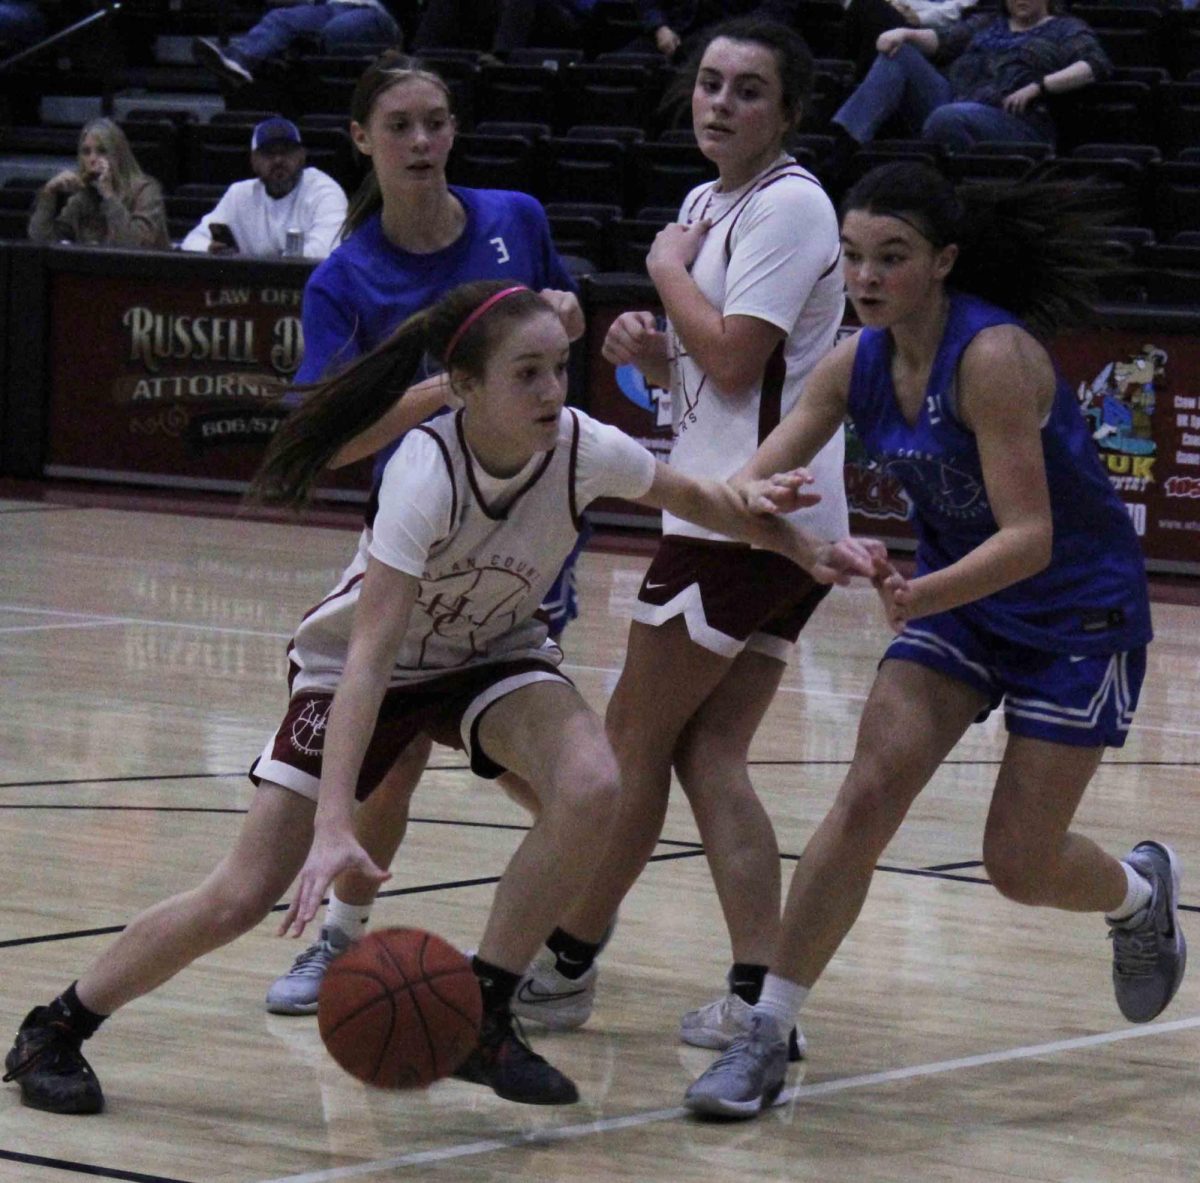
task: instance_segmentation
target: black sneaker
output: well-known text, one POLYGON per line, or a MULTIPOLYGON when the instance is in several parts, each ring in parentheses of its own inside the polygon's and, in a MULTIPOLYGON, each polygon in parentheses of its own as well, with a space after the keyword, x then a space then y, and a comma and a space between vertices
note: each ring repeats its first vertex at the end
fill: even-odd
POLYGON ((503 1099, 526 1104, 558 1105, 576 1103, 580 1096, 573 1082, 530 1048, 509 1013, 485 1017, 480 1043, 453 1075, 457 1079, 486 1085, 503 1099))
POLYGON ((23 1104, 33 1108, 64 1114, 87 1114, 100 1112, 105 1104, 100 1083, 81 1051, 81 1041, 62 1024, 50 1021, 48 1007, 35 1007, 22 1023, 13 1046, 6 1056, 4 1082, 16 1081, 20 1087, 23 1104))

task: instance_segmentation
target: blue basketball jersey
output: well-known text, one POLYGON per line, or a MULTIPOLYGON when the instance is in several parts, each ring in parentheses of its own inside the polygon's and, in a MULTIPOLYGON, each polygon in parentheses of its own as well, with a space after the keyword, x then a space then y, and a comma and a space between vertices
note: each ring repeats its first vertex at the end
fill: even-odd
MULTIPOLYGON (((1084 655, 1118 652, 1148 643, 1152 633, 1144 565, 1136 533, 1104 470, 1071 389, 1059 375, 1053 406, 1041 432, 1053 524, 1053 558, 1042 572, 957 610, 975 625, 1018 643, 1046 651, 1084 655)), ((981 330, 996 325, 1020 323, 1010 314, 973 296, 952 292, 947 324, 932 367, 922 408, 915 426, 908 423, 900 409, 891 374, 891 341, 887 330, 863 329, 858 338, 848 408, 866 451, 883 470, 897 479, 911 498, 918 541, 917 574, 950 566, 999 530, 987 498, 976 440, 956 415, 955 381, 962 353, 981 330)))

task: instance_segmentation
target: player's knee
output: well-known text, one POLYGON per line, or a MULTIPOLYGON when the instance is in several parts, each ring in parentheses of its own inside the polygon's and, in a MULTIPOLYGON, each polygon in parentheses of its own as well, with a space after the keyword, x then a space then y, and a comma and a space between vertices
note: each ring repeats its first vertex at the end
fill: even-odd
POLYGON ((554 794, 561 807, 569 810, 573 821, 579 824, 604 826, 607 819, 611 819, 619 803, 620 779, 616 759, 606 744, 588 752, 580 752, 561 770, 554 788, 554 794))
POLYGON ((269 898, 263 888, 254 884, 238 884, 218 883, 208 893, 206 903, 208 920, 213 931, 221 936, 225 942, 235 939, 255 927, 268 913, 275 902, 275 898, 269 898))
POLYGON ((741 779, 731 775, 732 770, 744 768, 748 753, 744 746, 730 741, 729 737, 704 729, 689 729, 676 748, 673 761, 675 770, 689 798, 698 793, 703 793, 705 786, 715 781, 723 792, 735 791, 736 782, 741 779))
POLYGON ((860 774, 849 777, 838 794, 829 818, 839 827, 847 842, 866 849, 883 848, 898 828, 907 810, 909 797, 896 794, 887 779, 860 774))
POLYGON ((1006 898, 1018 903, 1036 905, 1043 902, 1045 879, 1045 863, 1034 852, 1007 835, 992 833, 985 835, 983 856, 985 871, 996 889, 1006 898))

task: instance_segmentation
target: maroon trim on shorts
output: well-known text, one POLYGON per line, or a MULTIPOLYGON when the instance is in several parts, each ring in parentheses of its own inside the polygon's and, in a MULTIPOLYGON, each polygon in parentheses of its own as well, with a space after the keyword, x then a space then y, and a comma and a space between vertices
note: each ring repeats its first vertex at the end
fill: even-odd
POLYGON ((456 418, 456 430, 466 461, 468 479, 477 502, 484 513, 491 521, 506 521, 510 510, 540 479, 548 467, 553 457, 555 448, 546 452, 541 463, 511 499, 503 511, 494 511, 486 502, 479 487, 475 473, 475 462, 466 441, 462 423, 462 412, 458 411, 456 418))
POLYGON ((414 430, 422 431, 435 441, 445 463, 452 490, 452 500, 448 532, 453 531, 457 522, 459 498, 452 461, 446 444, 440 435, 425 425, 418 425, 414 430))
POLYGON ((758 430, 758 443, 761 444, 780 422, 783 390, 787 373, 787 368, 784 353, 786 338, 779 340, 769 356, 765 365, 759 401, 758 430))
POLYGON ((578 417, 573 410, 567 408, 572 420, 572 435, 568 471, 568 491, 570 515, 577 531, 581 531, 583 527, 581 516, 577 506, 576 483, 580 429, 578 417))

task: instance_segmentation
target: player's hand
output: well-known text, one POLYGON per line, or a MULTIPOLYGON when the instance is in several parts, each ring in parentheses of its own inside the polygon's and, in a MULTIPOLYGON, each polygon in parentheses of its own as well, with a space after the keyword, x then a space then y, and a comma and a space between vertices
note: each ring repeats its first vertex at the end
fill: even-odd
POLYGON ((814 478, 807 469, 798 468, 785 473, 778 473, 766 478, 753 480, 735 479, 730 481, 750 512, 762 515, 785 514, 816 504, 821 500, 821 494, 807 487, 814 483, 814 478))
POLYGON ((278 935, 301 936, 307 924, 314 918, 331 883, 342 872, 352 870, 378 886, 391 877, 391 872, 380 869, 356 840, 352 830, 343 828, 324 828, 317 826, 312 846, 296 881, 293 899, 278 929, 278 935))
POLYGON ((689 268, 695 260, 711 224, 706 218, 686 226, 678 223, 669 224, 659 231, 647 255, 647 269, 652 278, 656 267, 669 266, 689 268))
POLYGON ((887 559, 885 554, 883 558, 876 559, 872 582, 879 596, 888 624, 896 634, 902 632, 912 614, 912 597, 911 586, 908 581, 887 559))
POLYGON ((665 335, 658 330, 655 315, 648 311, 631 311, 620 314, 611 324, 602 347, 602 357, 615 366, 630 364, 637 365, 646 358, 647 354, 660 344, 665 335))
POLYGON ((887 561, 887 552, 883 543, 876 539, 847 537, 834 542, 819 545, 807 566, 810 575, 818 583, 847 586, 855 576, 873 579, 879 568, 879 563, 887 561))
POLYGON ((578 299, 573 292, 547 288, 538 292, 539 296, 548 303, 559 318, 568 337, 568 340, 573 342, 583 335, 585 327, 584 315, 578 299))
POLYGON ((212 239, 207 248, 207 252, 213 254, 237 254, 239 249, 229 244, 216 239, 212 239))

